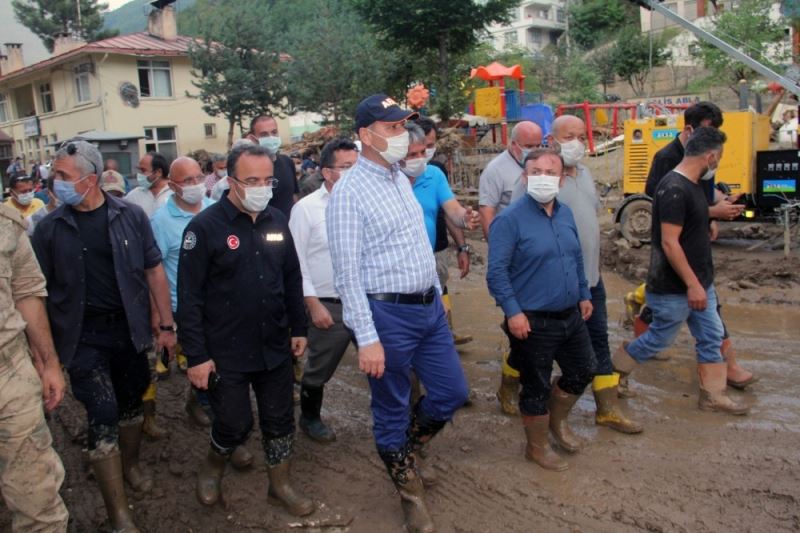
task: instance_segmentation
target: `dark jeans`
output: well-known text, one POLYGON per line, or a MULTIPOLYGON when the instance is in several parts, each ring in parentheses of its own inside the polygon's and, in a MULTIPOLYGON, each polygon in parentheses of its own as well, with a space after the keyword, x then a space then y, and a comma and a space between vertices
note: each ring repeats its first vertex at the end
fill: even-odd
POLYGON ((590 289, 593 308, 592 316, 585 323, 588 330, 597 363, 596 375, 609 375, 613 373, 608 337, 608 318, 606 302, 606 291, 601 277, 598 284, 590 289))
POLYGON ((76 351, 68 369, 73 394, 86 408, 88 419, 88 448, 93 451, 101 442, 111 445, 117 443, 119 421, 134 418, 142 413, 142 396, 150 382, 149 368, 145 352, 137 353, 131 339, 127 323, 124 319, 111 322, 101 319, 85 318, 76 351))
POLYGON ((253 426, 253 416, 250 397, 251 385, 255 395, 261 432, 264 439, 273 439, 286 436, 294 433, 293 391, 294 377, 292 358, 288 356, 285 361, 273 369, 254 372, 240 372, 224 368, 218 368, 219 382, 215 389, 208 393, 213 417, 211 434, 212 445, 222 453, 229 453, 237 446, 244 444, 253 426))
POLYGON ((543 318, 533 313, 525 312, 530 324, 531 330, 526 339, 521 340, 508 333, 511 349, 508 363, 520 371, 520 382, 522 386, 519 399, 519 407, 522 415, 533 416, 544 415, 549 412, 547 407, 551 392, 551 376, 554 359, 558 363, 562 373, 557 385, 568 394, 580 395, 591 381, 595 373, 596 362, 587 328, 577 308, 566 319, 543 318))

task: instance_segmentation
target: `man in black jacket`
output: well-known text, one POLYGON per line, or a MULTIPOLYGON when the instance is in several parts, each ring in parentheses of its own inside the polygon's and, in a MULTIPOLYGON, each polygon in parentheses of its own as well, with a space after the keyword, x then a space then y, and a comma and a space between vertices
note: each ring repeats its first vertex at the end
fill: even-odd
POLYGON ((221 482, 227 458, 236 447, 244 443, 253 425, 249 389, 254 390, 270 482, 268 495, 297 517, 313 512, 313 502, 294 490, 289 483, 289 462, 294 442, 293 389, 293 357, 299 357, 305 351, 307 324, 303 299, 302 276, 286 217, 277 209, 267 206, 272 197, 273 166, 269 151, 260 146, 244 145, 230 152, 228 163, 230 189, 218 202, 193 218, 185 229, 178 269, 178 308, 180 342, 189 362, 188 376, 194 387, 209 391, 210 404, 214 414, 207 462, 198 474, 197 497, 204 505, 214 505, 221 497, 221 482))
POLYGON ((143 422, 142 395, 150 382, 146 352, 153 343, 150 320, 150 296, 151 292, 161 320, 157 346, 173 352, 176 341, 167 279, 148 218, 141 208, 110 196, 102 191, 99 182, 103 162, 99 151, 89 142, 74 141, 57 151, 54 167, 54 193, 63 204, 37 224, 34 235, 33 246, 47 282, 47 308, 57 352, 69 374, 73 394, 87 409, 89 458, 104 499, 113 530, 136 531, 122 484, 123 477, 138 492, 148 492, 154 483, 138 464, 143 422))

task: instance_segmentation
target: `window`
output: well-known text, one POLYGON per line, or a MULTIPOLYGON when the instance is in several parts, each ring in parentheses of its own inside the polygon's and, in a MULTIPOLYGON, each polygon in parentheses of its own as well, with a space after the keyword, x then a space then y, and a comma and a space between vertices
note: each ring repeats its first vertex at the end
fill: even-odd
POLYGON ((155 151, 159 152, 169 160, 174 160, 177 156, 177 145, 175 127, 144 127, 145 143, 145 152, 155 151))
POLYGON ((207 123, 205 124, 204 125, 204 133, 206 138, 216 138, 216 124, 211 123, 207 123))
POLYGON ((76 68, 75 77, 75 94, 77 103, 83 103, 91 100, 90 79, 90 73, 86 71, 80 71, 76 68))
POLYGON ((170 63, 167 61, 153 61, 142 60, 137 61, 139 82, 140 97, 173 97, 172 93, 170 63))
POLYGON ((9 113, 8 100, 6 94, 0 92, 0 123, 9 121, 11 117, 9 113))
POLYGON ((557 21, 560 23, 565 23, 566 21, 566 17, 564 9, 558 8, 557 11, 557 21))
POLYGON ((10 144, 0 144, 0 159, 11 159, 12 157, 12 150, 11 152, 12 145, 10 144))
POLYGON ((54 110, 52 97, 52 93, 50 83, 43 83, 39 85, 40 103, 42 113, 49 113, 54 110))
POLYGON ((517 44, 517 32, 515 31, 510 31, 505 33, 504 34, 504 44, 507 46, 517 44))
POLYGON ((50 137, 50 142, 51 144, 55 144, 56 143, 58 139, 57 134, 51 134, 50 137))
POLYGON ((541 44, 542 40, 542 34, 540 28, 531 28, 528 33, 529 39, 529 43, 541 44))

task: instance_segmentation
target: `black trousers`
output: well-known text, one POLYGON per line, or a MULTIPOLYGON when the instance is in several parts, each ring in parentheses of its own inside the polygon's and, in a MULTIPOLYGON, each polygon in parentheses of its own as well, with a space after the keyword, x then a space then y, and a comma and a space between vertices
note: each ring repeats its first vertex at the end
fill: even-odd
POLYGON ((100 443, 112 445, 117 443, 119 421, 131 419, 142 414, 142 396, 150 382, 150 378, 146 352, 137 353, 131 340, 127 322, 123 319, 110 322, 101 318, 85 318, 78 346, 68 369, 73 396, 85 406, 88 418, 88 448, 93 451, 100 443))
POLYGON ((551 378, 553 361, 557 362, 563 373, 557 384, 563 391, 580 396, 595 374, 596 361, 587 327, 577 309, 564 319, 544 318, 532 312, 525 312, 532 330, 523 341, 507 332, 510 342, 509 364, 520 371, 521 390, 519 397, 519 407, 522 415, 535 416, 548 414, 547 406, 551 391, 551 378))
POLYGON ((250 397, 251 386, 255 394, 259 423, 263 439, 268 440, 283 437, 294 433, 294 405, 293 394, 294 374, 292 360, 290 356, 276 368, 252 372, 240 372, 226 368, 218 368, 219 381, 216 387, 208 395, 213 416, 211 435, 213 446, 223 453, 230 453, 235 447, 244 443, 253 427, 253 416, 250 397))

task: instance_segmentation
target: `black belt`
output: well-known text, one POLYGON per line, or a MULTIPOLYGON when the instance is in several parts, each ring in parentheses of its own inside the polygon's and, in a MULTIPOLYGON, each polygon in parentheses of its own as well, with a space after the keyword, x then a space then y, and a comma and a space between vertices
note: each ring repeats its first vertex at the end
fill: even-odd
POLYGON ((337 304, 341 304, 342 302, 340 298, 326 297, 318 297, 319 301, 322 302, 337 304))
POLYGON ((89 314, 84 314, 84 322, 101 323, 108 323, 108 324, 126 320, 126 316, 124 310, 118 311, 99 314, 95 313, 89 314))
POLYGON ((559 311, 523 311, 528 316, 538 318, 549 319, 564 320, 568 318, 578 311, 577 307, 572 307, 559 311))
POLYGON ((400 304, 423 305, 428 305, 434 302, 436 293, 435 288, 431 288, 423 293, 415 293, 411 294, 401 293, 380 293, 368 294, 367 297, 373 300, 400 304))

